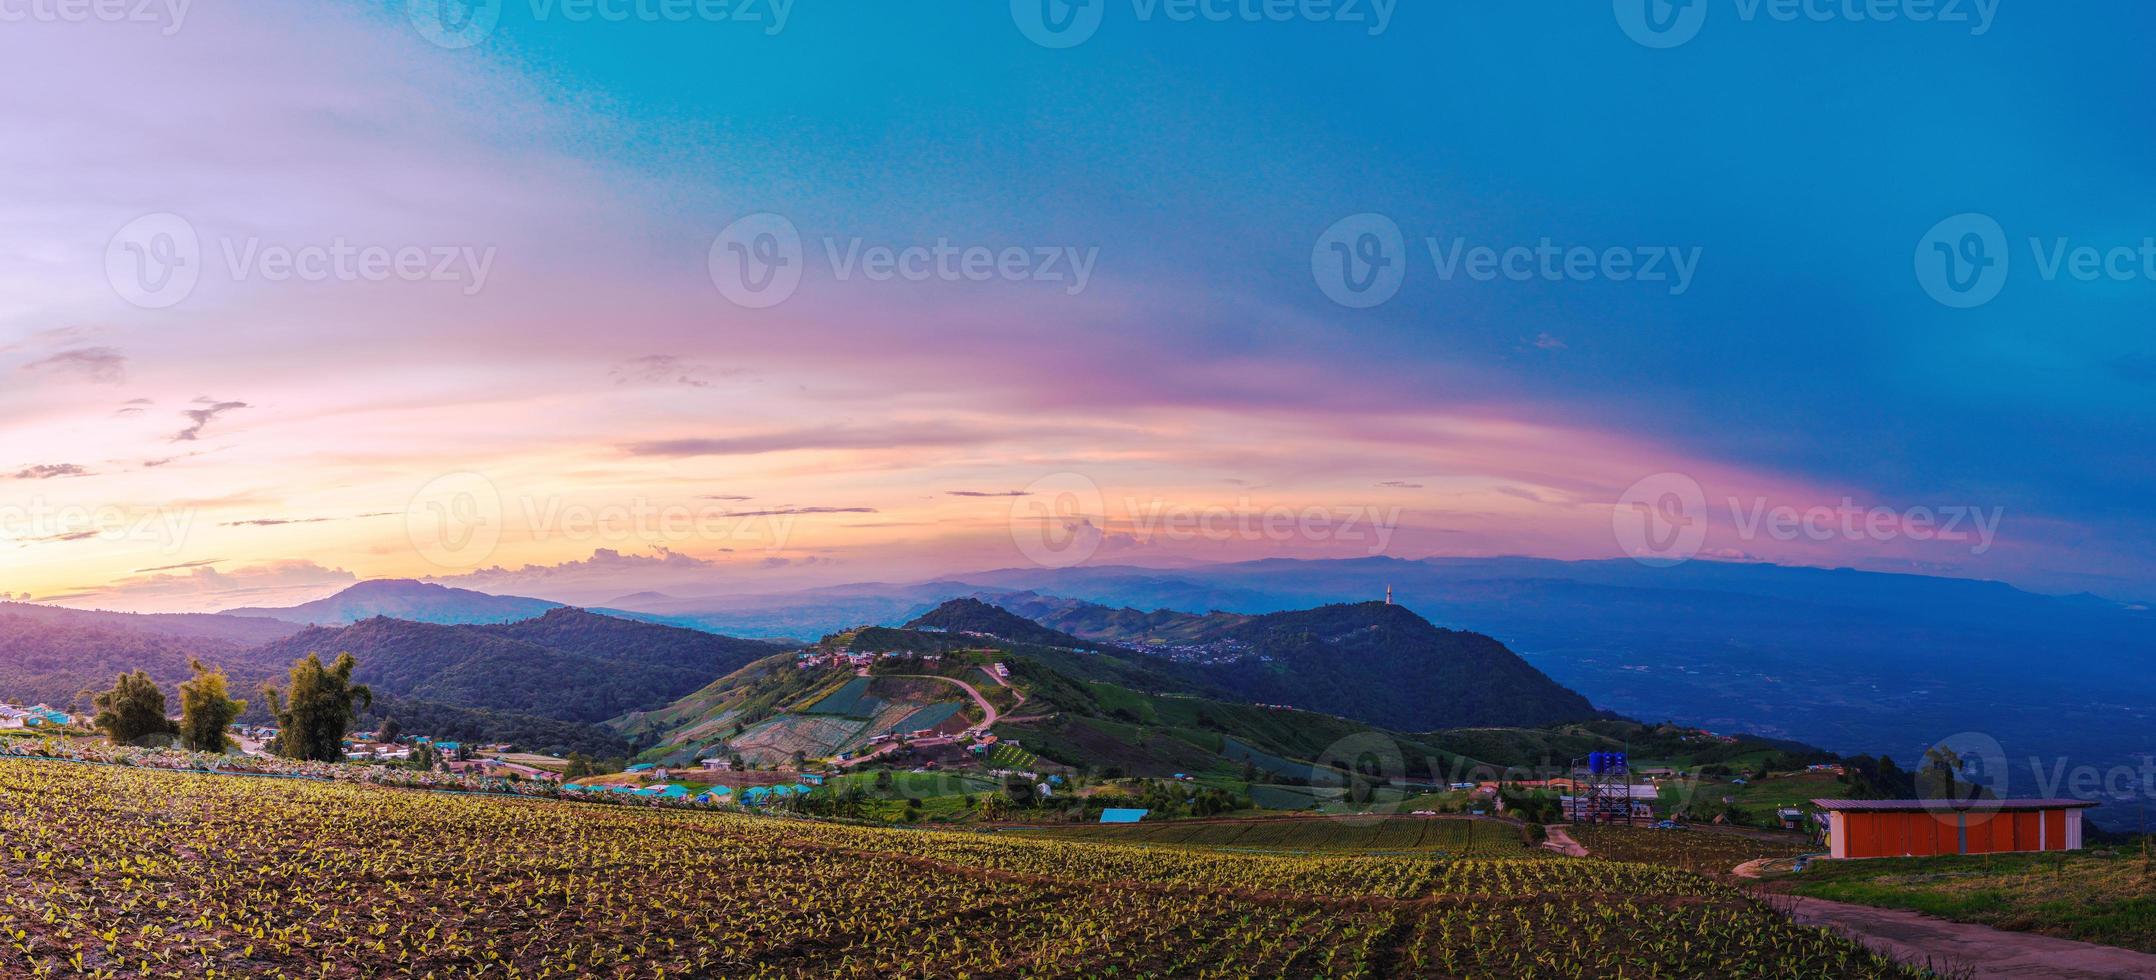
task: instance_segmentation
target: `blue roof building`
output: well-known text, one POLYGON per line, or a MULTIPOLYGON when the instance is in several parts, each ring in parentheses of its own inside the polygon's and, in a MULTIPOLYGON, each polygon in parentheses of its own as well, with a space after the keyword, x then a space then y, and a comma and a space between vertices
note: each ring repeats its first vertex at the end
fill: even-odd
POLYGON ((1150 811, 1146 809, 1131 809, 1114 808, 1102 810, 1100 822, 1104 824, 1133 824, 1141 822, 1150 811))

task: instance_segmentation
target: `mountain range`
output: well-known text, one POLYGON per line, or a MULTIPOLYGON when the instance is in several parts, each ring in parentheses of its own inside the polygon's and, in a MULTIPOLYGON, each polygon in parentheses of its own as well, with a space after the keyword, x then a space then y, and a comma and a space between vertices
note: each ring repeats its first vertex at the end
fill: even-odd
MULTIPOLYGON (((1950 733, 1977 732, 1994 738, 2017 768, 2010 794, 2058 791, 2035 777, 2060 762, 2103 767, 2132 763, 2156 735, 2156 713, 2135 696, 2156 656, 2156 615, 2145 605, 2086 596, 2043 596, 1990 581, 1709 561, 1658 569, 1623 560, 1572 562, 1520 558, 1403 560, 1372 558, 1334 561, 1274 560, 1162 570, 1123 566, 997 570, 910 584, 871 583, 774 595, 620 595, 598 614, 726 634, 777 639, 819 636, 867 623, 912 623, 955 597, 991 603, 1082 645, 1113 646, 1178 659, 1176 648, 1221 644, 1256 617, 1395 593, 1404 605, 1447 630, 1489 636, 1565 689, 1590 693, 1596 706, 1625 715, 1811 742, 1840 752, 1890 754, 1907 761, 1950 733)), ((227 625, 230 616, 69 618, 69 626, 134 634, 151 622, 162 639, 136 652, 169 676, 189 651, 258 647, 281 620, 337 622, 390 608, 451 623, 481 623, 543 614, 553 603, 407 583, 370 584, 297 610, 255 610, 252 623, 227 625)), ((31 679, 40 698, 65 697, 73 680, 50 646, 0 636, 0 681, 31 679)), ((1207 681, 1222 685, 1244 670, 1251 698, 1284 694, 1249 667, 1230 668, 1207 681)), ((1301 669, 1316 678, 1332 666, 1318 656, 1301 669)), ((129 658, 90 661, 97 675, 129 658)), ((45 607, 14 607, 56 617, 45 607)))
POLYGON ((410 580, 376 580, 360 583, 329 597, 291 607, 246 607, 224 610, 225 616, 263 618, 314 626, 348 625, 379 617, 435 624, 493 624, 527 620, 564 605, 560 603, 516 596, 502 596, 410 580))

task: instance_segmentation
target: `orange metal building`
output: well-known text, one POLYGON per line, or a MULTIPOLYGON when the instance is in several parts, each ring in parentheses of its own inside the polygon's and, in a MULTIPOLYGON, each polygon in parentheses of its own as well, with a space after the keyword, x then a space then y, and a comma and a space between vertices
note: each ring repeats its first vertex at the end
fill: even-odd
POLYGON ((1822 799, 1811 801, 1826 817, 1829 846, 1832 858, 1867 858, 2078 850, 2082 845, 2082 810, 2095 806, 2093 802, 2065 799, 2006 800, 1850 800, 1822 799))

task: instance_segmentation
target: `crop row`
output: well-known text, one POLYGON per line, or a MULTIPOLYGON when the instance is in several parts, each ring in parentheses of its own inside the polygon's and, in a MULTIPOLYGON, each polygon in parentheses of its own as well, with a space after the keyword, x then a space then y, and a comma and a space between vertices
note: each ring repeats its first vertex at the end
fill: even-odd
POLYGON ((725 814, 675 812, 34 762, 0 762, 0 976, 306 977, 448 976, 806 977, 1589 975, 1890 976, 1895 968, 1828 934, 1799 928, 1736 892, 1678 870, 1590 861, 1456 861, 1272 857, 856 827, 725 814))

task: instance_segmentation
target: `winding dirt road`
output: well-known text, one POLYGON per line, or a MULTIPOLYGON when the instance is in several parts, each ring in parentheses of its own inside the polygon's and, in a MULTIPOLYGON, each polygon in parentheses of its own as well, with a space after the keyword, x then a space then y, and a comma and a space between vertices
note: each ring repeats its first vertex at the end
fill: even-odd
POLYGON ((2034 978, 2038 980, 2100 980, 2156 977, 2156 955, 2028 933, 2006 931, 1980 925, 1946 921, 1912 912, 1778 894, 1769 901, 1798 923, 1829 928, 1888 956, 1918 966, 1929 964, 1948 976, 1970 975, 1982 978, 2034 978))

